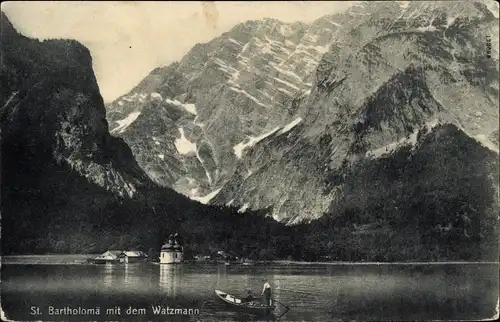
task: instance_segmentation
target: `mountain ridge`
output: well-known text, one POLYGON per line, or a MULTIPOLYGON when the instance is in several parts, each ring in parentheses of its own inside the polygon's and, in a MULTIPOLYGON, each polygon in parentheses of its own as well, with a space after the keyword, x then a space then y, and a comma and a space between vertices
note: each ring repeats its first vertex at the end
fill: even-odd
POLYGON ((217 205, 231 205, 241 210, 272 209, 272 217, 291 224, 320 217, 327 212, 336 195, 316 193, 325 189, 322 175, 347 163, 352 165, 369 155, 399 144, 435 120, 445 124, 454 124, 480 144, 498 152, 498 146, 490 139, 498 129, 498 80, 498 51, 493 50, 492 58, 485 57, 486 37, 499 25, 494 13, 482 0, 471 3, 421 2, 399 3, 361 2, 342 13, 324 16, 309 24, 288 24, 272 19, 242 23, 208 43, 195 45, 182 60, 154 72, 143 80, 137 89, 119 99, 107 107, 111 124, 117 120, 120 110, 117 106, 130 99, 135 101, 127 105, 124 114, 143 109, 155 110, 157 120, 166 118, 147 97, 161 97, 165 104, 173 104, 183 109, 185 115, 172 122, 170 131, 158 131, 162 125, 150 123, 153 117, 135 120, 121 136, 129 143, 143 168, 154 169, 146 171, 156 182, 171 187, 193 199, 217 205), (145 143, 136 138, 145 133, 162 134, 160 144, 145 143), (284 93, 287 99, 270 102, 277 92, 284 93), (156 91, 167 87, 168 97, 156 91), (303 62, 311 63, 305 70, 303 62))

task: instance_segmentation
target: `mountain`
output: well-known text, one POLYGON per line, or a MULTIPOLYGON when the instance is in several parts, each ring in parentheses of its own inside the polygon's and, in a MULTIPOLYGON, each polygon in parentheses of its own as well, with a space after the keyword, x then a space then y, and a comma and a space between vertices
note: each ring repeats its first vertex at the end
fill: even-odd
POLYGON ((272 19, 242 23, 208 43, 195 45, 181 61, 153 70, 137 87, 108 106, 107 113, 113 135, 123 138, 130 146, 140 165, 154 181, 204 203, 233 206, 244 210, 270 209, 273 217, 289 224, 320 217, 327 211, 342 188, 326 193, 324 176, 345 164, 351 164, 368 157, 371 151, 394 145, 434 121, 454 124, 478 142, 498 151, 498 45, 498 8, 488 2, 477 1, 472 3, 426 2, 357 2, 345 12, 322 17, 310 24, 298 23, 288 24, 272 19), (492 43, 491 59, 486 56, 486 40, 489 36, 492 43))
MULTIPOLYGON (((343 205, 345 199, 360 192, 347 189, 347 183, 332 184, 326 178, 346 167, 368 166, 367 160, 376 161, 379 156, 400 146, 432 123, 453 124, 465 135, 474 138, 474 144, 487 147, 494 152, 488 156, 488 161, 498 165, 498 144, 488 139, 498 133, 498 49, 488 58, 485 49, 488 34, 498 45, 498 14, 491 11, 481 2, 466 3, 458 2, 450 7, 448 2, 413 2, 402 4, 394 2, 374 3, 360 3, 354 8, 360 17, 349 24, 345 24, 328 51, 323 55, 315 74, 310 94, 301 99, 297 107, 299 118, 286 133, 279 131, 258 142, 238 165, 235 173, 210 202, 217 204, 229 204, 248 209, 272 208, 273 217, 284 222, 293 223, 315 219, 343 205)), ((438 156, 448 153, 459 154, 460 146, 446 147, 446 141, 433 152, 438 156)), ((463 176, 463 172, 442 171, 435 174, 443 183, 447 181, 445 175, 463 176)), ((379 177, 366 175, 367 185, 380 186, 379 177)), ((438 187, 451 193, 460 188, 454 185, 438 187)), ((484 185, 498 185, 498 181, 485 180, 484 185)), ((346 14, 332 16, 331 20, 340 19, 346 14)), ((466 168, 469 160, 464 157, 462 167, 466 168)), ((410 180, 404 183, 412 187, 415 183, 410 180)), ((479 174, 483 175, 483 169, 476 168, 479 174)), ((471 160, 478 157, 470 154, 471 160)))
MULTIPOLYGON (((8 172, 4 175, 16 177, 24 171, 31 172, 40 170, 40 165, 49 159, 68 167, 101 187, 119 194, 132 196, 137 188, 151 186, 150 180, 136 163, 130 150, 123 140, 108 134, 104 107, 92 69, 91 59, 88 50, 79 43, 69 40, 58 40, 39 42, 18 35, 6 17, 2 15, 2 82, 2 130, 4 150, 27 158, 25 169, 15 168, 19 173, 8 172), (53 91, 46 91, 45 84, 53 79, 57 88, 53 91), (33 156, 43 155, 43 158, 34 159, 33 156), (62 104, 71 100, 71 105, 62 104), (28 49, 36 46, 35 50, 28 49)), ((15 162, 15 158, 4 159, 8 167, 10 161, 15 162)))
POLYGON ((296 103, 311 87, 314 70, 341 27, 326 16, 308 25, 301 23, 284 23, 274 19, 245 22, 207 43, 194 46, 181 61, 154 70, 129 93, 119 98, 107 107, 107 116, 110 122, 112 134, 122 138, 129 144, 140 165, 156 183, 170 187, 195 199, 205 202, 223 185, 232 174, 237 163, 252 145, 271 131, 296 119, 296 103))

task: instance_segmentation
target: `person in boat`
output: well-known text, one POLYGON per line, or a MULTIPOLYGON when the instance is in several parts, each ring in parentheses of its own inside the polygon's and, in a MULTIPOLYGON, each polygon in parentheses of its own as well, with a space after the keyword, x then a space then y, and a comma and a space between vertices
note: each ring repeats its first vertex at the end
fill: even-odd
POLYGON ((265 278, 263 279, 264 283, 263 288, 261 295, 265 296, 264 297, 264 304, 268 306, 271 306, 271 287, 269 283, 268 282, 267 278, 265 278))
POLYGON ((251 304, 254 300, 254 298, 251 291, 252 290, 248 290, 247 292, 247 296, 243 298, 243 300, 245 303, 249 303, 251 304))

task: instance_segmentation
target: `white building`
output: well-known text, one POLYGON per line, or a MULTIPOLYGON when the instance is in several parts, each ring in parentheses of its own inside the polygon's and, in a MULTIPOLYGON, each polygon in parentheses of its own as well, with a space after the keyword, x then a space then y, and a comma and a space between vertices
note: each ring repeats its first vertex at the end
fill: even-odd
POLYGON ((122 252, 123 251, 113 250, 109 250, 104 253, 98 256, 93 259, 93 262, 98 264, 111 263, 118 263, 120 260, 119 256, 122 252))
POLYGON ((141 251, 124 251, 119 255, 120 263, 134 263, 146 260, 148 256, 143 252, 141 251))
POLYGON ((170 235, 168 242, 163 245, 161 249, 160 254, 159 260, 160 264, 174 264, 183 262, 183 247, 179 243, 177 238, 173 239, 170 235))

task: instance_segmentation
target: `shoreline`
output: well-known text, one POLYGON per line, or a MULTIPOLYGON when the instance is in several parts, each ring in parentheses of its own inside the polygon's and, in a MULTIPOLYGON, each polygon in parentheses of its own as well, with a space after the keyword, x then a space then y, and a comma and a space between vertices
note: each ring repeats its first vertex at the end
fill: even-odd
MULTIPOLYGON (((294 266, 343 266, 347 265, 352 266, 382 265, 386 266, 391 265, 411 265, 415 266, 420 265, 499 265, 499 262, 491 261, 433 261, 423 262, 417 261, 395 262, 354 262, 342 261, 320 262, 301 261, 279 260, 275 260, 270 262, 257 262, 253 265, 247 267, 262 267, 277 265, 294 266)), ((3 265, 96 265, 100 266, 106 264, 98 264, 88 263, 87 260, 99 254, 48 254, 46 255, 6 255, 0 257, 0 264, 3 265)), ((186 262, 186 264, 221 265, 217 263, 208 263, 186 262)), ((239 263, 231 263, 231 266, 246 267, 246 266, 239 263)), ((145 262, 148 264, 155 264, 155 262, 145 262)))
POLYGON ((457 265, 466 264, 494 264, 498 265, 500 262, 486 261, 438 261, 420 262, 416 261, 400 262, 349 262, 345 261, 327 262, 313 262, 285 261, 277 260, 272 263, 280 264, 309 265, 319 265, 317 264, 326 265, 431 265, 436 264, 440 265, 449 264, 457 265))

